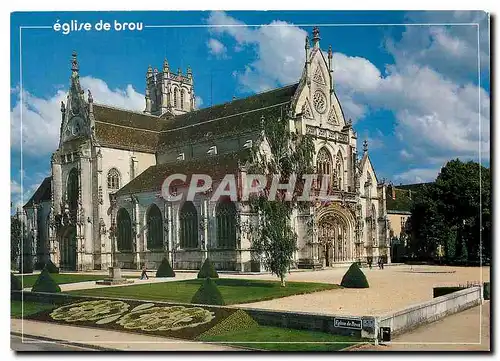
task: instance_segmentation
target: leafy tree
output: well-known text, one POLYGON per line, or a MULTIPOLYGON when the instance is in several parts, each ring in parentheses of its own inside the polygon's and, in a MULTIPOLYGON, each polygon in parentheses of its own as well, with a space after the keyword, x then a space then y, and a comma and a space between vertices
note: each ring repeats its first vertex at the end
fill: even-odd
POLYGON ((23 235, 26 233, 23 224, 19 218, 15 216, 11 216, 11 264, 15 264, 18 259, 20 255, 20 251, 22 239, 23 235))
POLYGON ((445 258, 447 262, 457 261, 464 262, 478 262, 481 255, 487 262, 491 257, 491 179, 490 170, 472 161, 464 162, 457 159, 448 162, 442 169, 435 182, 422 188, 415 200, 412 208, 410 249, 418 258, 427 260, 433 257, 438 246, 442 245, 445 250, 445 258))
POLYGON ((268 142, 272 154, 269 158, 264 159, 253 149, 252 161, 247 172, 280 176, 280 183, 288 183, 293 176, 297 180, 295 184, 295 190, 289 198, 285 192, 279 192, 275 200, 269 200, 269 187, 261 194, 257 196, 251 196, 249 203, 251 211, 259 215, 259 225, 251 230, 252 238, 252 247, 260 257, 264 267, 280 278, 282 287, 286 286, 285 279, 293 263, 293 256, 297 248, 297 236, 292 227, 291 222, 292 212, 297 206, 301 209, 309 207, 311 202, 305 201, 299 201, 298 197, 302 194, 303 184, 302 174, 313 174, 313 157, 315 149, 312 138, 307 135, 298 135, 289 132, 287 123, 279 119, 268 119, 264 124, 265 138, 268 142))
POLYGON ((290 213, 289 206, 284 203, 276 201, 271 202, 261 198, 261 225, 259 235, 252 244, 254 250, 261 255, 264 267, 280 278, 282 286, 285 286, 285 278, 287 273, 292 265, 294 252, 297 250, 297 235, 292 228, 289 219, 290 213))

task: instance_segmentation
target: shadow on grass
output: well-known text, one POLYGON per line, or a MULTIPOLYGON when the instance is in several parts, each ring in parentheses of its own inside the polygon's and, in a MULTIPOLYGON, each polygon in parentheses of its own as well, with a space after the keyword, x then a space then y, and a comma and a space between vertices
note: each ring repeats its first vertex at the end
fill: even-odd
MULTIPOLYGON (((219 286, 243 287, 256 287, 273 288, 277 286, 276 282, 268 281, 261 281, 241 279, 213 279, 215 283, 219 286)), ((187 284, 202 284, 203 280, 201 279, 195 279, 197 280, 192 280, 180 281, 187 284)))

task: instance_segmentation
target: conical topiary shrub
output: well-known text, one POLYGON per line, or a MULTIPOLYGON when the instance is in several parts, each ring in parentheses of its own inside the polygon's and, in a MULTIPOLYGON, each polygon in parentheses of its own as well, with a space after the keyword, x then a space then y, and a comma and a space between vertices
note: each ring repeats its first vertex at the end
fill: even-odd
POLYGON ((210 278, 206 278, 201 286, 192 298, 191 303, 197 304, 214 305, 225 305, 223 298, 215 282, 210 278))
POLYGON ((341 282, 341 286, 347 288, 369 288, 369 285, 365 275, 359 267, 357 263, 353 263, 349 268, 343 277, 341 282))
POLYGON ((11 291, 18 291, 22 290, 22 286, 21 282, 18 277, 16 277, 12 272, 11 275, 11 291))
POLYGON ((47 263, 46 261, 45 268, 47 268, 48 272, 52 274, 58 274, 59 272, 59 268, 49 259, 47 263))
POLYGON ((213 265, 211 261, 207 258, 204 262, 197 276, 197 278, 219 278, 219 276, 213 265))
POLYGON ((54 293, 61 292, 60 288, 50 275, 46 267, 45 267, 40 274, 32 288, 31 292, 43 292, 54 293))
POLYGON ((167 258, 164 258, 161 263, 157 270, 156 275, 156 277, 175 277, 175 273, 170 264, 167 258))

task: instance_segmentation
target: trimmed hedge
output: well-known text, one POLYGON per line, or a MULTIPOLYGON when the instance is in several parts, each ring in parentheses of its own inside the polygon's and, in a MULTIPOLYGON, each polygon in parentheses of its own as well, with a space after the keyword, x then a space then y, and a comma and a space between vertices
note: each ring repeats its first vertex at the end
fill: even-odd
POLYGON ((357 263, 353 263, 344 275, 341 282, 341 286, 347 288, 369 288, 369 285, 365 275, 359 267, 357 263))
POLYGON ((161 263, 157 270, 156 275, 156 277, 175 277, 175 273, 170 264, 167 258, 164 258, 161 263))
POLYGON ((205 280, 198 290, 191 299, 191 303, 197 304, 214 305, 225 305, 223 298, 214 281, 210 278, 206 278, 205 280))
POLYGON ((12 272, 11 275, 11 291, 18 291, 22 290, 22 286, 21 282, 18 277, 16 277, 12 272))
POLYGON ((46 263, 44 268, 47 268, 48 272, 54 274, 58 274, 59 272, 59 268, 49 259, 47 263, 46 263))
POLYGON ((490 295, 491 291, 490 282, 484 282, 483 285, 483 299, 486 300, 490 300, 490 295))
POLYGON ((197 276, 197 278, 204 278, 202 279, 209 278, 219 278, 219 276, 213 265, 211 261, 210 261, 208 257, 204 262, 197 276))
POLYGON ((60 288, 50 275, 50 274, 46 267, 45 267, 40 274, 32 288, 31 292, 40 292, 55 293, 62 292, 60 288))
POLYGON ((232 314, 228 317, 214 326, 197 337, 197 339, 201 340, 205 337, 211 336, 215 336, 228 333, 242 330, 246 329, 250 329, 258 326, 258 323, 250 316, 244 311, 240 309, 232 314))
POLYGON ((433 298, 439 297, 442 296, 455 292, 465 289, 464 287, 452 286, 445 286, 441 287, 434 287, 433 290, 433 298))

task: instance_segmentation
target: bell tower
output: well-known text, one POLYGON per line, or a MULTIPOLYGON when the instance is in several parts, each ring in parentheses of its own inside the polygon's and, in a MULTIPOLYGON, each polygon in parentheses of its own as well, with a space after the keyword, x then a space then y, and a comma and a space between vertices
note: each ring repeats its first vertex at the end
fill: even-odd
POLYGON ((183 114, 188 112, 194 110, 195 100, 192 71, 189 66, 184 75, 180 67, 176 73, 171 71, 167 58, 163 63, 163 67, 161 72, 156 68, 148 67, 146 75, 146 96, 145 94, 146 107, 144 113, 160 116, 172 116, 183 114))

